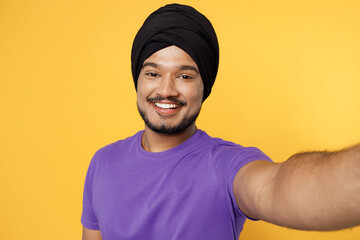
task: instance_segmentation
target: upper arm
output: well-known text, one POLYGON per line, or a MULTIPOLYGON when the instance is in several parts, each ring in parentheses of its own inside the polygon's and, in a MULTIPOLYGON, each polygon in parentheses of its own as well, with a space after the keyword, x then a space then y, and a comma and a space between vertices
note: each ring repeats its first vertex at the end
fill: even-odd
POLYGON ((83 227, 83 231, 82 240, 102 240, 102 236, 101 235, 100 230, 92 230, 85 227, 83 227))
POLYGON ((264 209, 267 205, 266 203, 267 199, 264 199, 262 193, 267 186, 271 181, 275 174, 278 167, 278 164, 272 162, 259 160, 251 162, 243 166, 237 173, 234 180, 233 186, 233 190, 236 201, 239 208, 245 215, 251 218, 256 219, 264 219, 264 209))

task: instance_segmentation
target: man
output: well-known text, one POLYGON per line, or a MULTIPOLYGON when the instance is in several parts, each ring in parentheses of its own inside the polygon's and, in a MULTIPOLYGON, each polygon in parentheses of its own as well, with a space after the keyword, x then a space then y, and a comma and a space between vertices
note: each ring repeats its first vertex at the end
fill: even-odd
POLYGON ((360 145, 336 153, 318 152, 297 154, 283 163, 275 164, 257 148, 245 147, 210 136, 196 128, 195 121, 200 111, 202 103, 209 95, 217 73, 219 54, 217 39, 211 24, 204 16, 189 6, 171 4, 157 10, 147 18, 134 40, 132 52, 132 71, 137 93, 138 110, 145 123, 145 130, 100 149, 94 156, 90 164, 85 183, 82 222, 84 227, 83 240, 108 239, 238 239, 246 218, 263 220, 279 225, 298 229, 321 230, 335 230, 360 224, 360 145))

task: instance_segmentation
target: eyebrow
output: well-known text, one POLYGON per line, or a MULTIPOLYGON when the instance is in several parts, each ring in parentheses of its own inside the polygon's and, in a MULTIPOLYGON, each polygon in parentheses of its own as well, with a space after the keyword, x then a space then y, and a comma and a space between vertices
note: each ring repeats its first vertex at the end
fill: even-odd
POLYGON ((192 70, 196 72, 198 75, 199 73, 199 71, 196 67, 188 65, 182 65, 178 67, 182 70, 192 70))
POLYGON ((158 64, 157 64, 153 62, 147 62, 142 65, 142 69, 146 67, 146 66, 155 67, 153 68, 158 68, 159 67, 158 64))
MULTIPOLYGON (((181 65, 177 67, 181 70, 191 70, 197 73, 198 74, 199 74, 199 70, 194 66, 188 65, 181 65)), ((157 64, 153 62, 147 62, 142 65, 142 69, 146 67, 147 66, 149 66, 154 68, 158 68, 161 67, 157 64)))

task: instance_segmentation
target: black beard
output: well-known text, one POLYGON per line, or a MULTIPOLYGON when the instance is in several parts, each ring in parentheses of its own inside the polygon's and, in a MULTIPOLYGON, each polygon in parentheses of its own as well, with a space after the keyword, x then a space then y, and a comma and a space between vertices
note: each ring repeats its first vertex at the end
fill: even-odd
POLYGON ((160 126, 157 126, 151 123, 146 115, 144 111, 141 110, 138 104, 137 103, 138 110, 140 115, 144 121, 147 126, 152 130, 157 133, 167 135, 174 135, 180 133, 186 129, 194 123, 198 116, 200 112, 200 110, 193 115, 190 116, 186 118, 184 118, 182 122, 176 126, 170 127, 166 126, 166 124, 160 124, 160 126))

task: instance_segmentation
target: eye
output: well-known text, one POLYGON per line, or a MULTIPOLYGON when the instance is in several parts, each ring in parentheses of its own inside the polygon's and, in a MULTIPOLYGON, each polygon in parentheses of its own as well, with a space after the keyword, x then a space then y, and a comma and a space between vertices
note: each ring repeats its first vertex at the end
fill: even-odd
POLYGON ((154 72, 148 72, 144 74, 150 77, 157 77, 160 75, 154 72))
POLYGON ((194 79, 192 76, 184 74, 183 74, 179 76, 179 78, 183 79, 187 79, 185 80, 190 79, 194 79))

